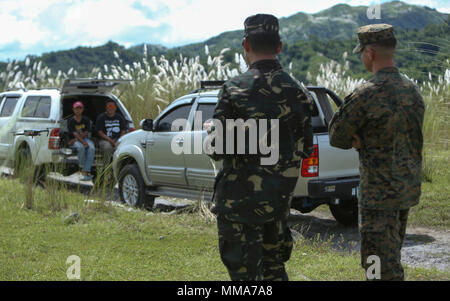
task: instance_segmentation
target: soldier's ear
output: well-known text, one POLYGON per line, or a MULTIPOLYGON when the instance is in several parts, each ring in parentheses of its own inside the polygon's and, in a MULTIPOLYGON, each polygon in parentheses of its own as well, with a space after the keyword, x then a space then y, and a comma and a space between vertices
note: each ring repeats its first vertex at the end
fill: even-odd
POLYGON ((281 52, 283 45, 284 44, 280 41, 279 45, 276 52, 277 55, 281 52))
POLYGON ((246 52, 249 52, 250 50, 250 44, 246 38, 244 36, 243 42, 242 40, 242 45, 246 52))
POLYGON ((375 58, 375 49, 371 47, 368 47, 367 50, 368 55, 371 61, 373 61, 375 58))

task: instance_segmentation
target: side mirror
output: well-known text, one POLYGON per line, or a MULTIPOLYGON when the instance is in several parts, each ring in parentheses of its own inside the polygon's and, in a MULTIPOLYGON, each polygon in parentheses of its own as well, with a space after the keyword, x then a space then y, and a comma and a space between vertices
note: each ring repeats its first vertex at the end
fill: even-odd
POLYGON ((151 119, 142 119, 140 123, 140 127, 145 131, 153 131, 153 120, 151 119))

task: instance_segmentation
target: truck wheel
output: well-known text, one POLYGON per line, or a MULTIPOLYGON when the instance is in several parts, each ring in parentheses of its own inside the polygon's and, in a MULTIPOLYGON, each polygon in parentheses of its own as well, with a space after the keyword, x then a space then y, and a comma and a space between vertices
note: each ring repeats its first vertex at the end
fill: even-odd
POLYGON ((35 167, 34 182, 37 185, 43 188, 45 188, 46 178, 48 173, 49 167, 45 165, 40 165, 35 167))
POLYGON ((357 199, 349 199, 345 200, 340 200, 339 205, 329 204, 330 210, 332 214, 336 221, 345 226, 352 226, 357 225, 358 219, 358 203, 357 199))
POLYGON ((17 150, 16 155, 14 162, 14 177, 24 179, 22 178, 30 176, 30 170, 34 170, 32 182, 35 185, 41 186, 42 188, 46 187, 44 186, 47 174, 47 170, 45 165, 41 165, 33 166, 32 159, 30 151, 28 147, 22 147, 17 150))
POLYGON ((14 166, 14 176, 17 178, 21 178, 25 173, 26 175, 26 171, 30 169, 31 161, 31 154, 28 148, 29 147, 20 147, 17 151, 15 155, 14 166))
POLYGON ((121 201, 135 207, 149 209, 149 210, 153 208, 155 197, 153 196, 146 195, 145 190, 145 184, 138 167, 136 164, 129 164, 122 169, 119 174, 119 193, 121 201))

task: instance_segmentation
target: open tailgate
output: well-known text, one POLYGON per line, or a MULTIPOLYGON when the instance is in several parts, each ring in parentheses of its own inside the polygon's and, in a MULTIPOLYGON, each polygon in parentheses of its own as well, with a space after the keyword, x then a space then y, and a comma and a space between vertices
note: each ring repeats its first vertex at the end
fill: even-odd
POLYGON ((120 84, 128 83, 132 80, 119 80, 113 79, 115 80, 103 79, 66 79, 63 83, 61 90, 62 94, 87 93, 95 93, 104 94, 110 92, 115 87, 120 84))

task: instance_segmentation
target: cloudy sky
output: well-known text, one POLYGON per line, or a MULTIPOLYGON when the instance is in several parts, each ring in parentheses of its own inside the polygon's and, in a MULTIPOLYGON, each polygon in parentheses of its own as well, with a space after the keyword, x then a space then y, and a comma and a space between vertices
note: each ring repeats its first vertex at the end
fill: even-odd
MULTIPOLYGON (((15 59, 23 59, 27 54, 39 55, 46 52, 73 48, 79 46, 99 46, 111 40, 127 47, 145 42, 172 47, 202 41, 225 31, 240 29, 243 27, 243 20, 249 15, 257 13, 270 13, 280 17, 286 17, 301 11, 309 13, 315 13, 338 3, 347 3, 351 5, 368 5, 387 2, 387 0, 370 1, 358 0, 316 0, 312 1, 290 0, 171 0, 0 0, 0 61, 15 59)), ((425 5, 450 14, 450 0, 406 0, 407 3, 425 5)))

